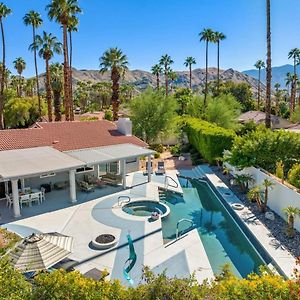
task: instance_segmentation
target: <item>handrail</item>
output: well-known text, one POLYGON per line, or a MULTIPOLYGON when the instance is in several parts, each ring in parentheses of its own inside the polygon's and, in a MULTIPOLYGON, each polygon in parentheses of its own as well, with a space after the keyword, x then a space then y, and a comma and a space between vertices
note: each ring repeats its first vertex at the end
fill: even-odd
POLYGON ((125 202, 128 203, 132 200, 131 199, 129 196, 125 195, 122 195, 118 197, 118 205, 119 207, 121 203, 125 201, 121 201, 121 202, 119 201, 123 198, 125 198, 129 200, 125 202))
POLYGON ((176 240, 178 239, 179 235, 179 225, 183 222, 187 222, 191 223, 191 226, 190 227, 194 226, 194 224, 192 220, 183 218, 184 219, 180 219, 177 223, 176 234, 176 240))
POLYGON ((166 175, 165 178, 164 188, 166 191, 169 186, 170 186, 174 188, 178 188, 179 185, 178 184, 171 176, 166 175), (170 179, 176 184, 174 185, 169 184, 168 179, 170 179))

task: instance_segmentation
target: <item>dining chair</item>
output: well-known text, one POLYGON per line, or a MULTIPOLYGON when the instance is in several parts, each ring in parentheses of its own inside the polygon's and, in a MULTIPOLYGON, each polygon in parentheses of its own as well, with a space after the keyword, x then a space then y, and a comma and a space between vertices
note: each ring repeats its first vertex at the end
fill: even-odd
POLYGON ((30 205, 31 203, 30 194, 26 194, 21 196, 20 196, 19 200, 20 204, 21 209, 23 205, 23 204, 27 204, 30 205))
POLYGON ((12 207, 13 203, 13 201, 11 197, 7 194, 5 194, 6 198, 6 202, 7 200, 6 205, 9 209, 12 207))
POLYGON ((34 193, 30 194, 30 202, 38 202, 36 203, 40 204, 40 194, 42 193, 38 192, 36 193, 34 193))
POLYGON ((45 195, 46 189, 43 187, 41 187, 41 191, 40 196, 41 204, 44 200, 45 202, 45 195))

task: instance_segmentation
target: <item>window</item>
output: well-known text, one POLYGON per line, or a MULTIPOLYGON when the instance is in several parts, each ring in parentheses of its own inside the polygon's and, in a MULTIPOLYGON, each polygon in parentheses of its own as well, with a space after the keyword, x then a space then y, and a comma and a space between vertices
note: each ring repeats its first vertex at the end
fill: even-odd
POLYGON ((135 163, 137 162, 137 158, 135 157, 136 158, 131 158, 126 160, 126 164, 135 163))
POLYGON ((47 173, 40 175, 40 178, 43 178, 52 177, 56 175, 56 173, 52 172, 51 173, 47 173))
POLYGON ((84 167, 76 169, 76 173, 82 173, 94 171, 94 166, 92 167, 84 167))

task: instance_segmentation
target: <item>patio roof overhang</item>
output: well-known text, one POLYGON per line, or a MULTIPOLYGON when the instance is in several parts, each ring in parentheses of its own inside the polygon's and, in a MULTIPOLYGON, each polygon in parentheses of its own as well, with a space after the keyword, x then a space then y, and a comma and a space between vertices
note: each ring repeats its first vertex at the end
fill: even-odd
POLYGON ((117 145, 107 146, 103 147, 95 148, 84 149, 65 152, 66 153, 74 158, 84 162, 88 165, 93 165, 97 164, 113 162, 125 159, 128 159, 143 156, 151 155, 155 153, 153 150, 141 147, 131 144, 119 144, 117 145))
POLYGON ((33 177, 52 172, 61 172, 82 167, 85 163, 77 159, 59 151, 51 147, 36 147, 34 148, 20 149, 4 151, 0 151, 0 181, 6 181, 15 179, 33 177))

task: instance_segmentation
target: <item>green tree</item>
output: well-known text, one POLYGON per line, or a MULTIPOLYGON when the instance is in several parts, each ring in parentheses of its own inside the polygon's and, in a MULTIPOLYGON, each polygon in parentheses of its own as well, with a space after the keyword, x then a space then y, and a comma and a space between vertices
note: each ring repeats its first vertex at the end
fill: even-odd
POLYGON ((111 101, 113 108, 113 119, 114 121, 118 120, 118 115, 120 100, 119 98, 120 88, 119 82, 121 77, 128 69, 128 62, 127 55, 123 54, 122 50, 117 48, 111 48, 105 51, 100 60, 100 73, 104 73, 111 69, 112 91, 111 101))
POLYGON ((20 98, 22 95, 22 74, 26 67, 26 63, 22 57, 19 57, 15 59, 13 63, 14 64, 14 68, 16 69, 19 76, 19 79, 18 94, 20 98))
POLYGON ((217 84, 218 92, 219 94, 220 80, 220 42, 227 38, 226 37, 222 32, 220 32, 216 31, 214 34, 214 42, 218 43, 217 44, 217 84))
MULTIPOLYGON (((5 5, 5 4, 1 2, 0 5, 0 22, 2 41, 2 69, 1 67, 2 74, 1 78, 5 78, 6 66, 6 55, 5 34, 3 20, 12 13, 12 10, 5 5)), ((1 80, 0 85, 0 130, 5 128, 4 127, 4 120, 3 116, 4 104, 5 99, 4 92, 5 83, 4 80, 1 80)))
POLYGON ((55 53, 57 54, 61 54, 62 52, 62 44, 58 41, 56 37, 51 34, 52 33, 48 34, 44 31, 42 36, 37 35, 36 38, 35 43, 30 46, 30 48, 36 47, 38 51, 39 56, 45 60, 46 68, 46 80, 45 84, 46 90, 46 95, 48 110, 48 121, 52 123, 52 107, 51 84, 49 62, 52 58, 55 53))
POLYGON ((266 116, 265 120, 265 124, 267 128, 271 128, 271 87, 272 75, 271 54, 271 14, 270 9, 271 11, 271 5, 270 0, 266 0, 266 28, 267 36, 266 34, 267 49, 266 70, 266 91, 265 112, 266 116))
POLYGON ((73 121, 71 110, 73 106, 71 102, 70 95, 70 88, 71 84, 70 71, 69 59, 68 48, 68 39, 67 35, 68 31, 68 25, 71 18, 79 13, 81 13, 81 9, 78 4, 78 0, 52 0, 50 4, 46 6, 46 10, 48 10, 48 15, 51 20, 55 20, 56 22, 61 24, 63 31, 63 40, 64 70, 64 93, 65 111, 65 115, 66 121, 73 121))
POLYGON ((174 63, 174 62, 168 54, 166 54, 162 56, 159 62, 160 65, 164 68, 165 86, 165 90, 166 96, 168 96, 169 90, 169 81, 168 83, 170 69, 170 65, 174 63))
POLYGON ((54 102, 54 109, 55 121, 61 121, 61 94, 63 90, 63 68, 61 64, 59 63, 54 63, 50 65, 50 70, 51 86, 53 94, 54 102))
MULTIPOLYGON (((32 43, 34 43, 36 38, 36 29, 41 26, 42 26, 43 22, 43 21, 40 14, 38 12, 31 10, 24 16, 23 21, 26 26, 32 26, 32 32, 33 38, 32 43)), ((36 78, 36 89, 38 98, 39 106, 39 111, 41 117, 41 100, 39 88, 39 78, 38 74, 37 57, 36 49, 35 48, 33 49, 34 55, 35 74, 36 78)))
POLYGON ((199 32, 200 41, 204 41, 206 45, 206 56, 205 54, 206 60, 206 66, 205 81, 205 85, 204 102, 204 106, 206 106, 206 102, 208 91, 208 52, 209 43, 214 41, 215 35, 214 31, 213 30, 208 28, 209 29, 203 29, 203 30, 200 34, 199 32))
POLYGON ((265 68, 265 64, 264 61, 260 60, 258 60, 255 64, 254 66, 258 69, 258 89, 257 93, 258 91, 257 98, 257 110, 260 110, 261 91, 261 69, 264 68, 265 68))
POLYGON ((133 130, 134 134, 141 138, 148 143, 153 143, 157 138, 164 137, 168 136, 174 129, 176 112, 175 114, 176 107, 177 109, 176 101, 172 95, 167 97, 160 91, 154 91, 150 88, 132 100, 130 104, 131 118, 133 125, 133 130))
POLYGON ((196 61, 194 57, 188 56, 190 57, 187 57, 184 63, 185 66, 189 68, 189 85, 191 91, 192 89, 192 65, 196 64, 196 61))
POLYGON ((293 66, 294 70, 292 79, 291 84, 291 113, 294 111, 295 107, 296 97, 297 79, 297 65, 299 64, 300 56, 300 49, 296 48, 294 48, 289 51, 288 56, 289 59, 293 59, 293 66))
POLYGON ((174 98, 175 98, 178 104, 178 109, 177 111, 179 115, 182 115, 187 113, 187 106, 188 104, 191 100, 193 96, 192 93, 191 89, 187 88, 177 88, 174 94, 174 98))
POLYGON ((159 64, 154 64, 156 65, 152 66, 151 70, 152 74, 156 76, 156 89, 158 90, 160 86, 160 75, 161 75, 163 70, 162 69, 161 65, 159 64))
POLYGON ((274 87, 275 89, 275 113, 278 117, 279 113, 279 103, 281 99, 282 91, 280 89, 280 85, 279 83, 275 83, 274 87))
POLYGON ((293 237, 295 233, 294 228, 294 224, 295 218, 296 216, 300 216, 300 209, 297 207, 289 206, 285 208, 284 207, 283 212, 287 215, 288 221, 287 235, 290 237, 293 237))
POLYGON ((34 95, 34 87, 36 86, 36 82, 35 78, 30 78, 26 80, 25 87, 25 95, 29 97, 33 97, 34 95))

